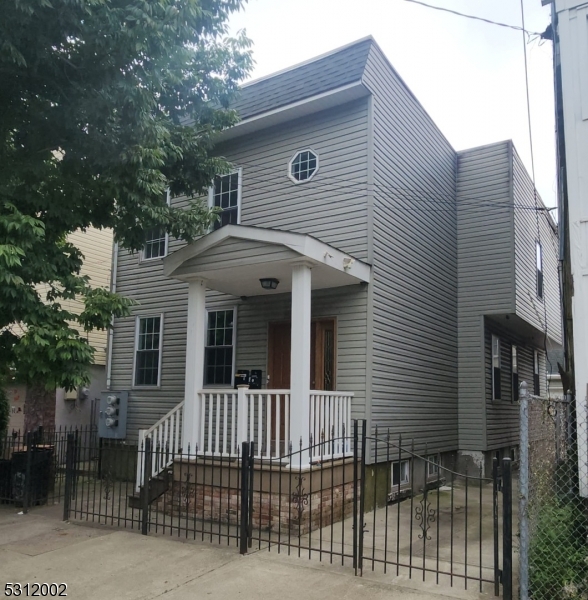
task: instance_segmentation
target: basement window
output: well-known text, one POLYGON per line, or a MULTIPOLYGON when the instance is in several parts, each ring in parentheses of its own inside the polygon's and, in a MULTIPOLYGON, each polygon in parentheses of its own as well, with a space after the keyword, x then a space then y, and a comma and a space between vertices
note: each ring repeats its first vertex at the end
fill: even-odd
POLYGON ((495 401, 501 399, 501 344, 500 339, 497 335, 492 335, 492 397, 495 401))
POLYGON ((399 485, 405 485, 409 484, 410 478, 409 460, 404 460, 400 462, 401 463, 396 462, 392 464, 392 487, 396 487, 399 485))
POLYGON ((434 455, 430 455, 426 457, 427 461, 427 477, 432 478, 437 477, 439 472, 439 466, 440 462, 438 453, 434 455))

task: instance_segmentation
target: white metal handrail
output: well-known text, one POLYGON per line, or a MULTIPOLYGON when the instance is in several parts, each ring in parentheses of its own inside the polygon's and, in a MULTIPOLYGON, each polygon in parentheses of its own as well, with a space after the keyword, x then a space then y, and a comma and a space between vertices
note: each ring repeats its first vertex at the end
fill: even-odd
POLYGON ((144 462, 145 456, 144 446, 145 438, 149 437, 151 441, 151 451, 152 455, 151 466, 151 477, 157 476, 166 468, 172 464, 174 457, 183 448, 181 443, 184 411, 184 404, 183 400, 147 430, 139 430, 136 487, 137 492, 143 483, 144 462))

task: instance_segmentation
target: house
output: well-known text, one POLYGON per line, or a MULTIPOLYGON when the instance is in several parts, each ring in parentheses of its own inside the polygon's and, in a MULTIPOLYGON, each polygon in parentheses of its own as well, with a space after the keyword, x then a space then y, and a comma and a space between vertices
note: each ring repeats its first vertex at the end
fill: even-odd
MULTIPOLYGON (((432 461, 426 471, 434 476, 434 461, 483 468, 496 452, 509 453, 518 445, 518 381, 535 382, 535 393, 546 391, 545 347, 560 344, 556 226, 537 195, 511 141, 456 153, 371 37, 243 86, 236 106, 242 122, 220 135, 218 152, 234 163, 234 172, 215 178, 207 201, 223 210, 219 222, 210 233, 188 245, 159 231, 148 232, 143 253, 119 252, 116 267, 117 291, 138 301, 132 317, 116 319, 110 357, 111 389, 129 392, 126 436, 131 442, 148 433, 162 443, 208 455, 237 455, 240 440, 254 440, 259 458, 286 456, 290 445, 307 449, 305 461, 343 456, 349 447, 333 440, 351 435, 352 419, 367 419, 368 431, 402 439, 432 461), (249 382, 250 388, 233 389, 238 382, 249 382)), ((411 485, 408 461, 392 465, 391 484, 411 485)), ((183 198, 169 200, 181 207, 183 198)))
MULTIPOLYGON (((94 331, 87 334, 88 341, 95 348, 94 363, 90 367, 90 385, 86 388, 70 391, 62 389, 46 390, 42 384, 37 386, 27 386, 17 382, 7 389, 11 410, 8 431, 30 431, 40 426, 46 429, 87 426, 95 422, 94 399, 100 396, 100 392, 106 388, 106 367, 107 331, 94 331)), ((89 228, 85 231, 77 231, 69 235, 68 240, 80 249, 84 257, 81 274, 89 277, 91 286, 110 288, 112 266, 113 234, 111 229, 89 228)), ((63 308, 75 313, 80 313, 83 309, 83 304, 77 300, 61 301, 63 308)))

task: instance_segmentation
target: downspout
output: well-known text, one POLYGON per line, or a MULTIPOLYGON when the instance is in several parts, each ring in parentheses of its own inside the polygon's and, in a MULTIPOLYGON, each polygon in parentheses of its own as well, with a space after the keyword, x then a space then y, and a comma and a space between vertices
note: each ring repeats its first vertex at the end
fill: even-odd
MULTIPOLYGON (((108 337, 107 360, 106 386, 108 391, 111 389, 112 352, 114 331, 114 317, 112 317, 108 337)), ((114 241, 111 274, 111 281, 110 290, 113 294, 116 292, 117 276, 118 250, 118 243, 114 241)))

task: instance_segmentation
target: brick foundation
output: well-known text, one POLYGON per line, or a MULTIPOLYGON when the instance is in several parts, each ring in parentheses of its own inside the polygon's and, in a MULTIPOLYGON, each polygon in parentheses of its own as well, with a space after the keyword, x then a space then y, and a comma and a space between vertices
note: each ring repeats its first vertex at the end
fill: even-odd
MULTIPOLYGON (((268 531, 289 531, 302 535, 320 528, 343 520, 352 514, 354 491, 352 462, 340 460, 307 469, 291 470, 289 466, 274 466, 260 465, 255 467, 253 479, 253 527, 268 531)), ((172 487, 159 499, 157 509, 168 514, 183 514, 207 521, 235 524, 239 523, 240 499, 240 465, 237 461, 221 463, 199 458, 188 462, 174 462, 172 487)))

